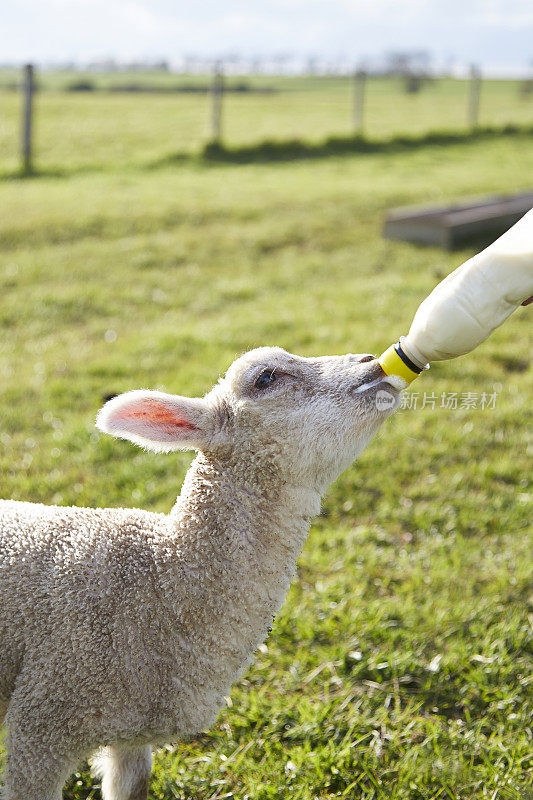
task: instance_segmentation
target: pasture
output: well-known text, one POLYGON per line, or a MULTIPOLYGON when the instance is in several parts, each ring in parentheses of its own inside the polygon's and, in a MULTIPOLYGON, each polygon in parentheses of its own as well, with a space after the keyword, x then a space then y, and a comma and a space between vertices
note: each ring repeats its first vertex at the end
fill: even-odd
MULTIPOLYGON (((35 159, 37 168, 46 171, 71 171, 135 166, 154 167, 167 160, 197 154, 211 136, 212 101, 208 93, 182 91, 174 93, 109 92, 110 87, 138 86, 162 90, 182 87, 209 88, 212 79, 207 76, 180 76, 162 73, 126 73, 98 74, 37 72, 38 90, 35 101, 35 159), (95 91, 67 91, 68 87, 88 83, 95 91)), ((347 137, 353 134, 353 80, 348 77, 285 77, 264 76, 252 78, 227 77, 228 87, 244 85, 251 91, 225 93, 222 112, 222 133, 224 143, 231 147, 252 146, 264 141, 280 142, 297 139, 314 144, 330 137, 347 137)), ((396 135, 419 136, 434 131, 467 131, 468 81, 445 78, 428 81, 416 94, 405 93, 403 78, 368 78, 365 93, 363 133, 371 140, 382 141, 396 135)), ((515 80, 485 80, 481 86, 479 126, 533 125, 533 93, 522 93, 523 82, 515 80)), ((18 167, 18 145, 21 105, 20 93, 6 88, 15 85, 21 74, 0 71, 0 175, 13 173, 18 167)))
MULTIPOLYGON (((153 455, 97 433, 92 423, 105 395, 143 386, 192 395, 205 392, 239 352, 260 344, 278 344, 302 355, 381 351, 406 330, 419 303, 438 280, 473 252, 450 253, 384 241, 379 233, 383 212, 392 206, 527 189, 533 169, 533 142, 525 134, 441 147, 268 164, 218 165, 192 160, 156 165, 167 154, 198 146, 207 114, 205 97, 69 95, 49 91, 38 97, 38 160, 63 174, 0 182, 0 496, 50 503, 113 506, 136 505, 163 512, 171 508, 190 459, 189 454, 153 455)), ((349 798, 367 800, 515 800, 533 797, 532 702, 532 570, 531 309, 522 309, 472 355, 434 367, 411 387, 418 406, 400 409, 360 458, 330 490, 320 517, 314 521, 289 597, 254 665, 234 689, 214 728, 194 740, 158 751, 151 800, 247 800, 349 798), (494 396, 493 406, 482 408, 481 395, 494 396), (456 392, 457 408, 441 405, 456 392)), ((0 97, 5 114, 1 132, 2 169, 13 172, 17 161, 9 143, 17 120, 17 95, 7 92, 0 97)), ((289 134, 297 135, 298 93, 228 99, 228 139, 231 103, 287 103, 293 117, 289 134)), ((68 785, 66 800, 100 797, 84 770, 68 785)), ((251 111, 233 138, 263 137, 256 112, 251 111)), ((335 120, 322 112, 312 127, 318 137, 340 126, 341 111, 335 120)), ((443 103, 436 102, 431 117, 432 127, 442 127, 443 103)), ((392 110, 383 125, 399 130, 392 110)), ((425 103, 424 93, 404 101, 425 103)))

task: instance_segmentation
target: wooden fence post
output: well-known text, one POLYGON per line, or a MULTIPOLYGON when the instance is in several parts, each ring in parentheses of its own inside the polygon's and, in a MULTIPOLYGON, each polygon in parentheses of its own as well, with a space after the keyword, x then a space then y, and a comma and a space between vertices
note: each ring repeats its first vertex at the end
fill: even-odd
POLYGON ((32 120, 34 85, 34 68, 32 64, 28 64, 24 66, 23 75, 23 107, 22 130, 21 152, 22 156, 22 170, 24 174, 30 174, 33 170, 32 155, 32 120))
POLYGON ((219 61, 215 66, 212 88, 212 133, 211 140, 214 142, 220 142, 221 136, 221 127, 222 103, 224 88, 224 78, 222 65, 219 61))
POLYGON ((365 90, 367 73, 362 69, 358 69, 354 74, 353 90, 354 94, 353 115, 354 131, 356 135, 361 135, 363 132, 364 112, 365 90))
POLYGON ((479 111, 481 84, 481 73, 478 67, 473 64, 470 69, 470 75, 468 99, 468 123, 471 130, 475 130, 477 128, 479 119, 479 111))

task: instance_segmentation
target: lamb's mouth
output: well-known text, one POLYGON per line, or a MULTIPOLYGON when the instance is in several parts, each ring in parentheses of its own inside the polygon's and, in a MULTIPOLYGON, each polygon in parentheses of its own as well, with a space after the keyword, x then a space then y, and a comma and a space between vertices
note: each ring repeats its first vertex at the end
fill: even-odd
POLYGON ((365 382, 356 387, 351 390, 351 394, 360 394, 365 393, 373 389, 382 388, 385 390, 393 389, 394 393, 398 393, 406 387, 406 382, 401 378, 397 376, 390 376, 383 374, 378 377, 365 382))
POLYGON ((360 397, 363 402, 370 403, 379 411, 392 411, 396 409, 400 402, 401 391, 406 387, 407 383, 401 377, 387 375, 378 361, 374 359, 361 383, 350 388, 350 395, 360 397))
POLYGON ((352 396, 357 395, 359 403, 364 405, 368 411, 372 412, 377 415, 380 420, 394 412, 399 407, 401 400, 401 391, 406 385, 404 381, 396 376, 387 376, 384 372, 382 374, 372 378, 353 388, 351 391, 352 396))

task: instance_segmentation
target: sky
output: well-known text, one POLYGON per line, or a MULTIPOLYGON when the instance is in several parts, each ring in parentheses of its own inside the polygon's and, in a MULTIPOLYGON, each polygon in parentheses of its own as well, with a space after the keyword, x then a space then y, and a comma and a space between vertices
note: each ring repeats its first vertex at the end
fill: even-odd
POLYGON ((121 60, 162 58, 174 62, 188 54, 217 57, 236 52, 246 57, 291 54, 302 57, 317 56, 332 58, 343 56, 356 62, 393 50, 425 49, 431 52, 438 63, 476 64, 505 71, 533 63, 533 0, 224 0, 201 0, 176 2, 172 0, 2 0, 0 19, 0 63, 83 61, 111 57, 121 60))

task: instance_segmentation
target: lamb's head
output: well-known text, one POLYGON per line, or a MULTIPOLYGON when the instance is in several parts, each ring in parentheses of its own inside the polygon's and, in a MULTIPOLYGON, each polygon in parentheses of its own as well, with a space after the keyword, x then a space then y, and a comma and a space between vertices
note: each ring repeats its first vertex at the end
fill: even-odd
POLYGON ((226 374, 204 398, 190 398, 143 390, 128 392, 109 401, 98 414, 97 426, 102 430, 154 450, 198 449, 218 461, 239 467, 259 479, 271 480, 274 474, 287 481, 322 491, 359 455, 381 424, 398 407, 401 388, 399 379, 386 376, 372 355, 352 355, 306 358, 293 355, 280 348, 265 347, 250 351, 235 361, 226 374))

